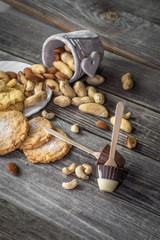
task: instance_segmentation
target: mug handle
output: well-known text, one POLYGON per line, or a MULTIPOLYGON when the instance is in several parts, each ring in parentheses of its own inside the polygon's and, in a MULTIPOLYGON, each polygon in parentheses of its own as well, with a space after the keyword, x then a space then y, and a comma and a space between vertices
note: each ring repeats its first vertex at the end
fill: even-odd
POLYGON ((81 67, 82 69, 88 76, 93 77, 94 77, 95 74, 99 65, 100 61, 100 54, 98 52, 94 51, 95 52, 92 52, 89 56, 84 58, 81 62, 81 67))

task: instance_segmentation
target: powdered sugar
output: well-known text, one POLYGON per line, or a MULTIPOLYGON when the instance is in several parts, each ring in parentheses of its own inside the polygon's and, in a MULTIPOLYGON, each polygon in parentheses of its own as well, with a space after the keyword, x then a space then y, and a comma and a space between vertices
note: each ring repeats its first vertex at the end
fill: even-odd
POLYGON ((0 138, 2 141, 4 137, 5 139, 7 136, 7 138, 11 136, 12 132, 11 126, 10 126, 8 122, 5 118, 1 118, 3 119, 0 119, 0 138))

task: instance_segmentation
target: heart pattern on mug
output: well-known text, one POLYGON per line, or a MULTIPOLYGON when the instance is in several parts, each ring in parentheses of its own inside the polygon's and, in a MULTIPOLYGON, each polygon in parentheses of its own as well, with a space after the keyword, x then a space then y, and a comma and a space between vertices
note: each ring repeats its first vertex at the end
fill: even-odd
POLYGON ((89 57, 84 58, 81 63, 81 67, 82 69, 88 76, 93 77, 94 77, 95 74, 100 62, 100 56, 98 52, 92 52, 89 57))

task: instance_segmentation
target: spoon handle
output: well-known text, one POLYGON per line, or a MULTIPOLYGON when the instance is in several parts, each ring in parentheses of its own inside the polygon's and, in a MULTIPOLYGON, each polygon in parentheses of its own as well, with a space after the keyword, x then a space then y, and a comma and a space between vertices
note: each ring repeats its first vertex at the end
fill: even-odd
POLYGON ((107 162, 106 161, 105 165, 117 166, 115 160, 115 155, 116 147, 118 139, 119 132, 122 118, 122 116, 124 108, 124 104, 121 102, 119 102, 116 107, 115 117, 115 121, 113 129, 111 145, 109 156, 109 158, 107 162))
POLYGON ((94 156, 95 156, 95 152, 94 152, 86 147, 76 142, 65 136, 60 133, 59 133, 56 131, 52 129, 45 127, 44 130, 54 136, 74 146, 88 153, 89 154, 93 155, 94 156))

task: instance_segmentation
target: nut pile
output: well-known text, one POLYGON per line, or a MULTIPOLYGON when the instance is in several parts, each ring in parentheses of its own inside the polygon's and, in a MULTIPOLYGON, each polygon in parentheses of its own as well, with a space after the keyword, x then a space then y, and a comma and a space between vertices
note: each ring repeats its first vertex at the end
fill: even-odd
MULTIPOLYGON (((69 167, 65 167, 62 169, 62 173, 66 175, 69 175, 75 172, 76 176, 80 179, 85 180, 89 179, 89 176, 92 172, 92 168, 89 164, 85 164, 85 163, 81 165, 77 166, 76 163, 72 163, 69 167)), ((78 183, 77 179, 74 179, 70 182, 64 182, 62 183, 62 187, 69 190, 70 189, 74 189, 78 184, 78 183)))

